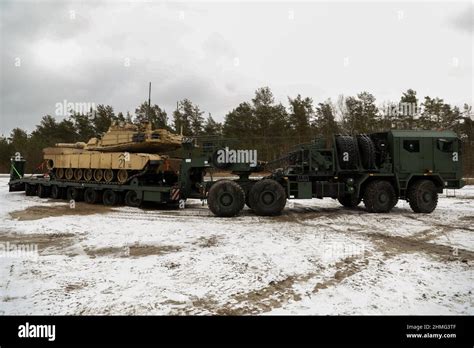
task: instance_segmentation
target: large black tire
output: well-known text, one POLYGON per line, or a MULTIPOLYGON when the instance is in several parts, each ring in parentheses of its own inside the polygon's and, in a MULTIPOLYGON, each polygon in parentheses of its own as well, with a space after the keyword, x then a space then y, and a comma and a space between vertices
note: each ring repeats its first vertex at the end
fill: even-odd
POLYGON ((376 180, 367 184, 365 188, 363 200, 365 205, 368 212, 373 213, 388 213, 392 209, 397 198, 393 185, 389 181, 383 180, 376 180))
POLYGON ((253 185, 249 193, 249 205, 257 215, 266 216, 272 216, 281 214, 282 211, 286 204, 286 200, 287 198, 285 190, 281 184, 274 180, 270 179, 264 179, 259 181, 253 185))
POLYGON ((438 200, 438 194, 436 186, 432 181, 428 180, 418 180, 409 186, 407 193, 407 199, 412 210, 416 213, 430 213, 436 208, 438 200))
POLYGON ((375 167, 376 154, 375 150, 375 146, 371 138, 366 135, 361 135, 357 137, 362 166, 366 169, 374 169, 375 167))
POLYGON ((209 208, 216 216, 223 217, 237 216, 243 208, 245 203, 245 194, 242 188, 236 182, 229 180, 219 180, 210 187, 207 200, 209 208))
POLYGON ((59 187, 56 185, 52 185, 51 188, 51 197, 54 199, 62 199, 63 197, 63 189, 59 187))
POLYGON ((84 192, 84 201, 89 204, 94 204, 98 203, 101 199, 101 191, 93 189, 94 188, 86 188, 84 192))
POLYGON ((138 197, 137 191, 131 190, 125 194, 125 198, 124 200, 126 205, 132 207, 140 207, 142 203, 142 199, 138 197))
POLYGON ((82 189, 79 189, 71 186, 67 188, 66 193, 66 197, 68 201, 72 200, 77 201, 82 201, 83 199, 83 195, 84 193, 82 189))
POLYGON ((25 183, 25 192, 26 196, 35 196, 37 192, 37 190, 36 185, 32 185, 32 184, 25 183))
POLYGON ((103 204, 107 206, 113 206, 119 204, 120 200, 120 196, 119 193, 110 189, 108 189, 104 191, 102 196, 103 204))
POLYGON ((358 206, 362 200, 361 198, 355 195, 345 195, 343 196, 338 198, 339 203, 345 207, 350 208, 354 208, 358 206))
POLYGON ((50 188, 51 187, 40 184, 39 184, 37 189, 37 193, 38 197, 43 198, 48 198, 50 195, 50 188))
POLYGON ((338 159, 340 168, 344 170, 353 169, 357 169, 358 159, 358 151, 357 144, 355 140, 352 136, 336 136, 336 143, 338 155, 338 159))

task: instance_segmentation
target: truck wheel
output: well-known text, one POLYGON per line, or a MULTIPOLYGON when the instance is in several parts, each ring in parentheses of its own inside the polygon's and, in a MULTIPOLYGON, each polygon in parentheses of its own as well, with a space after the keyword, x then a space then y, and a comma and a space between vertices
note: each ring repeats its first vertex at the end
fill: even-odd
POLYGON ((428 180, 418 180, 408 188, 407 195, 407 199, 412 210, 417 213, 430 213, 436 208, 438 200, 438 195, 437 190, 435 185, 432 181, 428 180))
POLYGON ((46 198, 49 197, 50 193, 50 187, 39 184, 37 189, 37 193, 38 197, 42 198, 46 198))
POLYGON ((141 205, 142 201, 142 199, 138 197, 138 195, 136 191, 132 190, 129 191, 128 190, 125 196, 125 203, 127 206, 134 207, 138 207, 141 205))
POLYGON ((230 180, 219 180, 210 187, 207 201, 210 210, 217 216, 222 217, 227 217, 236 216, 243 209, 245 201, 245 194, 242 188, 236 183, 230 180))
POLYGON ((116 192, 110 189, 108 189, 104 191, 102 199, 103 199, 103 204, 107 206, 113 206, 118 204, 120 200, 119 194, 116 192))
POLYGON ((92 188, 86 188, 84 192, 84 201, 89 204, 95 204, 99 202, 101 197, 100 196, 100 191, 96 190, 92 188))
POLYGON ((357 144, 352 136, 337 136, 336 139, 336 143, 338 155, 339 165, 341 169, 353 169, 357 168, 358 158, 358 153, 357 144))
POLYGON ((51 188, 51 197, 54 199, 62 199, 62 189, 56 185, 52 185, 51 188))
POLYGON ((285 206, 286 204, 286 192, 282 185, 276 181, 271 179, 264 179, 254 184, 251 189, 249 195, 249 203, 251 207, 257 215, 266 216, 279 215, 285 206))
POLYGON ((83 199, 83 192, 82 190, 75 187, 68 187, 66 191, 66 197, 68 201, 73 200, 78 201, 82 201, 83 199))
POLYGON ((387 213, 393 208, 393 204, 397 199, 395 191, 391 183, 387 181, 383 180, 377 180, 371 182, 366 186, 363 199, 365 205, 368 212, 373 213, 387 213))
POLYGON ((345 207, 349 208, 353 208, 358 206, 362 200, 361 198, 356 196, 357 195, 345 195, 338 198, 339 203, 345 207))
POLYGON ((371 138, 366 135, 361 135, 357 137, 358 141, 358 144, 360 152, 362 166, 366 169, 371 169, 375 168, 375 146, 371 138))
POLYGON ((35 196, 37 191, 36 186, 31 184, 25 183, 25 195, 28 196, 35 196))

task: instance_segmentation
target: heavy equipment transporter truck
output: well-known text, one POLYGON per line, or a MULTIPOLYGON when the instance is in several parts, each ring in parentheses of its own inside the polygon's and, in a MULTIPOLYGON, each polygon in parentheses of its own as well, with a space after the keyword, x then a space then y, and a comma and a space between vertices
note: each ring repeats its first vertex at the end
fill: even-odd
POLYGON ((288 199, 305 199, 329 197, 337 200, 346 208, 354 208, 363 201, 367 211, 371 213, 388 213, 402 199, 407 201, 415 213, 431 213, 436 207, 439 193, 445 188, 456 189, 463 187, 461 143, 456 134, 450 131, 423 131, 393 130, 385 132, 352 136, 336 135, 329 139, 317 138, 313 142, 296 146, 290 153, 278 160, 267 164, 266 168, 277 166, 265 178, 251 179, 250 174, 264 170, 262 164, 236 163, 217 163, 215 154, 217 149, 222 149, 222 143, 211 142, 199 149, 186 144, 172 156, 179 159, 176 177, 168 182, 166 178, 149 175, 131 180, 124 185, 119 183, 111 184, 59 180, 47 175, 24 178, 22 168, 25 164, 21 158, 12 159, 10 191, 25 190, 27 195, 36 195, 43 197, 82 199, 89 203, 117 204, 123 200, 129 206, 139 206, 145 201, 175 204, 179 201, 191 198, 206 200, 212 213, 221 217, 238 216, 245 204, 258 215, 268 216, 281 214, 288 199), (239 178, 204 181, 204 174, 217 168, 226 168, 239 178))

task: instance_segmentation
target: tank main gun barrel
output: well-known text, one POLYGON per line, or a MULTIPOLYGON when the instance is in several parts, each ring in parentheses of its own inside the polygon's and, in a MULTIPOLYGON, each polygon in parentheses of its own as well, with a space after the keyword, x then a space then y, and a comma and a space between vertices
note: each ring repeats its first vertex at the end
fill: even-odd
POLYGON ((74 143, 57 143, 56 142, 55 147, 69 148, 78 149, 83 149, 86 147, 86 143, 82 142, 78 142, 74 143))

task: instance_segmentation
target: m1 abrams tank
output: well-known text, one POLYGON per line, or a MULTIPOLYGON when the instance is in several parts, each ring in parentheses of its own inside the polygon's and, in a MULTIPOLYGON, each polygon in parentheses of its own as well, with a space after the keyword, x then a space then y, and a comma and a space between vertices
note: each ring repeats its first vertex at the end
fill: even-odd
POLYGON ((93 138, 86 143, 82 142, 72 143, 57 143, 54 147, 44 148, 43 153, 47 168, 54 177, 59 180, 114 183, 125 184, 133 178, 150 173, 160 173, 164 175, 176 173, 180 160, 164 155, 157 154, 175 150, 181 146, 182 137, 174 134, 164 129, 152 129, 149 123, 140 126, 131 124, 119 125, 112 125, 107 132, 101 139, 93 138))

